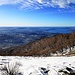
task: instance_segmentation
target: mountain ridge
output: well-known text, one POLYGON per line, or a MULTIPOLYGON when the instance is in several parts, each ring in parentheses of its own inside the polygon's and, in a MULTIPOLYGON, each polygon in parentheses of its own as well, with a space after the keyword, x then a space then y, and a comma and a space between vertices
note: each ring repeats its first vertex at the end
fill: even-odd
POLYGON ((0 55, 7 56, 51 56, 53 54, 57 54, 58 53, 62 55, 66 53, 67 53, 67 49, 69 49, 68 55, 70 52, 71 54, 71 52, 75 45, 75 32, 71 33, 65 34, 60 34, 50 37, 49 37, 42 39, 32 42, 28 43, 28 44, 16 47, 3 50, 4 51, 0 51, 0 55))

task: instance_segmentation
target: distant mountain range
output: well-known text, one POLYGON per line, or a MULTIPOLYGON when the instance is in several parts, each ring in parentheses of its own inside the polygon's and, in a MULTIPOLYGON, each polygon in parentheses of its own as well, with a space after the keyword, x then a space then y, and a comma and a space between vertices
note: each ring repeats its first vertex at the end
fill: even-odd
POLYGON ((0 55, 11 56, 47 56, 62 55, 71 55, 71 54, 75 55, 75 32, 71 32, 73 33, 66 33, 68 34, 62 33, 58 34, 53 36, 40 39, 29 43, 24 45, 19 46, 6 49, 0 51, 0 55))

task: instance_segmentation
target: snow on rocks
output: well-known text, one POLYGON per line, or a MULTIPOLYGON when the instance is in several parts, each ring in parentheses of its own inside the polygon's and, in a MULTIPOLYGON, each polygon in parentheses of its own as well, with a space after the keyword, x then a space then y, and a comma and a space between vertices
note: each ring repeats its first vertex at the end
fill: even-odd
MULTIPOLYGON (((73 72, 75 75, 75 56, 67 57, 26 57, 12 56, 8 57, 10 56, 0 56, 0 70, 1 68, 1 67, 5 65, 11 67, 11 68, 15 65, 19 65, 18 69, 19 71, 18 70, 18 75, 61 75, 65 73, 67 73, 69 75, 73 75, 73 72)), ((0 72, 1 74, 1 70, 0 72)))

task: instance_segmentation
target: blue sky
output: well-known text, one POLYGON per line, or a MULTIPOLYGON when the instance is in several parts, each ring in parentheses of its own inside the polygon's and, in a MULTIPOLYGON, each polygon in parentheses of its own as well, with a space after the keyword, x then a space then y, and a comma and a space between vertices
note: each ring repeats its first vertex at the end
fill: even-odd
POLYGON ((48 27, 53 26, 75 26, 75 0, 0 0, 0 26, 16 26, 29 27, 38 26, 36 27, 45 26, 43 27, 50 26, 48 27))

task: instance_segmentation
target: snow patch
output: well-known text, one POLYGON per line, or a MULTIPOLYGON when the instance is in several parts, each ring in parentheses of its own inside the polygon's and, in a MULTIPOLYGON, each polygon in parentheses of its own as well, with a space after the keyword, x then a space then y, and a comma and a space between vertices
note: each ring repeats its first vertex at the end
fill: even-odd
MULTIPOLYGON (((65 67, 68 67, 75 71, 75 59, 74 61, 75 57, 75 56, 69 57, 25 57, 13 56, 7 57, 9 56, 0 56, 0 69, 1 67, 1 66, 11 64, 8 66, 12 67, 17 61, 17 64, 20 64, 19 69, 19 73, 22 73, 24 75, 60 75, 58 74, 62 75, 61 71, 60 73, 59 71, 61 70, 66 71, 69 73, 69 71, 65 69, 67 68, 65 67)), ((1 74, 1 70, 0 72, 1 74)))

